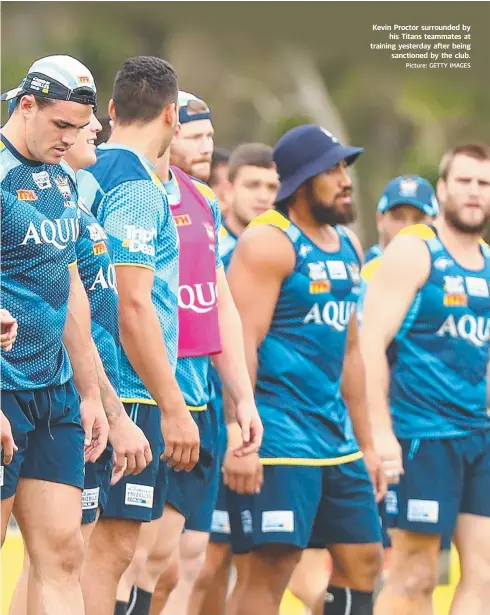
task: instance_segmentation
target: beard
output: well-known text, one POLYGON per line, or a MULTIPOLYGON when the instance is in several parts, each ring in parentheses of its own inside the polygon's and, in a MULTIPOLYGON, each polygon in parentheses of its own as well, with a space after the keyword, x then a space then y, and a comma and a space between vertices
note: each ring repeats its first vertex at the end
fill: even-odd
POLYGON ((481 221, 476 223, 467 223, 462 220, 459 216, 457 211, 451 210, 447 210, 444 212, 444 216, 447 222, 454 228, 463 233, 473 235, 483 235, 486 228, 489 220, 489 216, 485 215, 481 221))
MULTIPOLYGON (((318 201, 314 194, 312 182, 308 181, 305 186, 307 201, 308 199, 310 213, 318 224, 334 226, 339 225, 348 225, 355 221, 356 217, 356 210, 353 202, 341 209, 339 209, 335 202, 329 203, 318 201)), ((340 196, 344 196, 352 194, 350 189, 343 192, 340 196)))

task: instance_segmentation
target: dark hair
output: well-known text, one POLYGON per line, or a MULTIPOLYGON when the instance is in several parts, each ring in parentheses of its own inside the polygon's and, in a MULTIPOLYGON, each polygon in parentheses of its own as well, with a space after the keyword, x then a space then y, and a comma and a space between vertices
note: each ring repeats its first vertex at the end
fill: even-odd
POLYGON ((212 155, 210 175, 209 179, 208 184, 212 187, 216 180, 215 172, 218 167, 228 165, 229 160, 230 156, 230 152, 223 148, 215 148, 212 155))
POLYGON ((109 115, 105 115, 98 118, 101 125, 103 129, 97 134, 96 141, 96 146, 106 142, 109 138, 111 134, 110 117, 109 115))
POLYGON ((31 95, 34 97, 36 104, 40 109, 45 108, 57 102, 53 99, 41 96, 34 95, 32 94, 26 93, 21 95, 16 98, 15 107, 13 108, 17 108, 20 104, 21 99, 26 95, 31 95))
POLYGON ((246 166, 253 166, 263 168, 275 168, 275 164, 273 158, 273 151, 271 147, 261 143, 246 143, 237 147, 232 153, 229 160, 229 179, 232 183, 235 179, 241 167, 246 166))
POLYGON ((453 162, 457 155, 464 155, 480 161, 490 160, 490 146, 486 144, 462 144, 464 145, 459 145, 446 152, 443 156, 439 168, 439 174, 442 179, 446 180, 453 162))
POLYGON ((147 123, 155 119, 167 105, 177 102, 178 92, 178 85, 177 76, 172 66, 162 59, 151 56, 139 56, 126 60, 116 76, 112 96, 115 106, 117 121, 122 124, 126 124, 134 122, 147 123))

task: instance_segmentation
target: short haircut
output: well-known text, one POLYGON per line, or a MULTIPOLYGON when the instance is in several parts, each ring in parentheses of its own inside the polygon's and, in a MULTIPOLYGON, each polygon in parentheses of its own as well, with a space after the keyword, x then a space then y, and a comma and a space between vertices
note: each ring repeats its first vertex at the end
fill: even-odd
POLYGON ((446 180, 449 174, 451 166, 456 156, 460 155, 464 155, 481 161, 490 160, 490 146, 486 144, 463 144, 455 147, 445 153, 442 158, 439 167, 439 176, 444 180, 446 180))
POLYGON ((232 153, 229 160, 229 168, 228 175, 231 182, 235 180, 239 170, 245 166, 253 166, 263 168, 275 168, 275 164, 273 158, 273 149, 269 146, 262 143, 245 143, 237 147, 232 153))
POLYGON ((100 123, 103 129, 97 134, 96 139, 96 144, 97 146, 103 143, 107 142, 111 134, 110 117, 108 114, 98 118, 100 123))
POLYGON ((210 175, 208 183, 212 187, 216 180, 215 172, 217 168, 228 165, 229 160, 230 156, 230 152, 223 148, 215 148, 212 155, 210 175))
POLYGON ((114 102, 117 121, 122 124, 127 124, 135 122, 142 123, 148 123, 155 119, 163 111, 164 107, 177 101, 179 87, 176 73, 172 66, 163 59, 151 56, 139 56, 126 60, 116 76, 112 96, 114 102))

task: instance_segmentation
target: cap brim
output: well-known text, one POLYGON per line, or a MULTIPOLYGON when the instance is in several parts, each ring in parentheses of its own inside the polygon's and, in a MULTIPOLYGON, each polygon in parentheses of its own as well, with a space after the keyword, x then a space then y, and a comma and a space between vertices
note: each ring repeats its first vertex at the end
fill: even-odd
POLYGON ((282 182, 276 200, 278 202, 290 197, 305 181, 321 173, 329 170, 344 160, 348 166, 354 163, 360 154, 364 152, 364 148, 340 145, 327 151, 316 160, 301 167, 293 176, 282 182))
POLYGON ((5 101, 11 100, 19 96, 22 92, 23 91, 21 87, 18 87, 1 94, 0 100, 5 101))
POLYGON ((382 213, 385 213, 390 210, 398 206, 405 205, 410 205, 420 210, 425 213, 428 206, 431 207, 430 203, 423 202, 415 199, 407 198, 400 198, 391 202, 383 209, 382 213))

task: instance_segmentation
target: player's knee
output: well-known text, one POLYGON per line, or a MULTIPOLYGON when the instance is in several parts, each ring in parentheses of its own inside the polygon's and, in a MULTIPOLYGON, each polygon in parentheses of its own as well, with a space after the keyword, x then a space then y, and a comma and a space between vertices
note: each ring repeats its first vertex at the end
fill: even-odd
POLYGON ((36 553, 32 554, 31 564, 41 578, 47 578, 51 577, 66 582, 69 577, 79 577, 84 555, 84 543, 79 527, 69 531, 59 531, 50 535, 49 541, 44 542, 42 548, 36 553))
POLYGON ((182 576, 192 582, 193 581, 198 578, 201 570, 203 569, 206 557, 205 545, 201 544, 192 549, 188 549, 183 553, 181 553, 181 564, 182 576))
POLYGON ((365 582, 374 584, 381 574, 383 569, 384 555, 381 544, 374 544, 362 548, 356 556, 353 568, 357 576, 362 578, 365 582))
POLYGON ((430 597, 437 585, 438 579, 438 568, 431 554, 420 551, 406 554, 403 566, 399 566, 390 573, 390 582, 404 595, 411 598, 418 596, 426 598, 430 597))
POLYGON ((281 592, 285 589, 295 567, 301 559, 301 551, 298 549, 294 549, 286 545, 276 545, 259 548, 254 554, 253 559, 250 564, 248 579, 253 586, 255 574, 261 574, 262 580, 273 592, 277 591, 281 592), (256 569, 253 563, 259 561, 259 565, 256 569))
POLYGON ((461 557, 461 582, 479 589, 478 592, 487 596, 490 594, 490 554, 474 552, 470 557, 461 557))
POLYGON ((167 566, 161 575, 160 575, 158 583, 159 587, 165 591, 167 595, 171 593, 176 587, 180 579, 181 572, 179 559, 176 557, 172 557, 167 566))
POLYGON ((136 544, 138 533, 127 528, 125 532, 123 527, 120 528, 108 526, 105 522, 103 526, 106 531, 100 532, 93 536, 89 543, 88 551, 90 554, 90 560, 96 565, 98 570, 104 569, 105 572, 113 573, 118 579, 128 567, 132 560, 135 553, 136 544))

